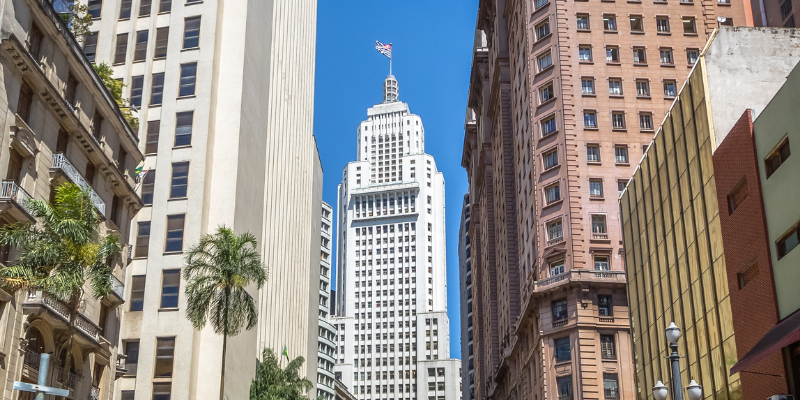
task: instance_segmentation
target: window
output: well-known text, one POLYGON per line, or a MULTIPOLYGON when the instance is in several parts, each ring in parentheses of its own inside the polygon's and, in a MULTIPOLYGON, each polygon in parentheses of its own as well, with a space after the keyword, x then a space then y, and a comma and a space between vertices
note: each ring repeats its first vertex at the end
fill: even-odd
POLYGON ((621 96, 623 95, 622 86, 622 82, 620 78, 610 78, 608 79, 609 87, 609 95, 612 96, 621 96))
POLYGON ((542 120, 540 123, 541 124, 542 136, 546 136, 551 134, 556 131, 556 123, 555 116, 553 115, 542 120))
POLYGON ((130 340, 128 341, 124 341, 124 349, 126 357, 126 361, 125 362, 127 370, 126 375, 130 375, 135 376, 137 373, 138 366, 139 350, 140 344, 138 340, 130 340))
POLYGON ((157 28, 156 37, 156 42, 155 46, 154 59, 166 58, 167 54, 169 29, 170 27, 163 27, 157 28))
POLYGON ((163 100, 164 80, 164 73, 154 73, 152 76, 152 81, 150 105, 155 106, 161 105, 163 100))
POLYGON ((616 163, 623 164, 627 164, 628 162, 628 151, 627 146, 615 146, 615 151, 616 163))
POLYGON ((613 312, 612 297, 611 295, 598 295, 598 310, 599 316, 604 316, 608 317, 613 316, 613 312))
POLYGON ((581 79, 582 93, 584 95, 594 95, 595 91, 594 78, 588 77, 587 79, 586 77, 581 79))
POLYGON ((68 73, 67 81, 65 89, 65 93, 64 95, 67 102, 73 107, 76 103, 76 98, 78 82, 76 78, 70 73, 68 73))
POLYGON ((178 300, 180 285, 180 277, 181 269, 172 269, 162 271, 162 284, 160 306, 162 308, 178 308, 178 300))
MULTIPOLYGON (((565 273, 564 262, 565 261, 563 259, 553 262, 551 262, 549 266, 550 268, 550 275, 551 277, 560 275, 565 273)), ((560 219, 559 222, 560 224, 560 219)))
POLYGON ((549 19, 548 19, 543 22, 537 25, 536 25, 535 29, 536 33, 536 40, 540 40, 549 35, 550 34, 550 30, 549 19))
POLYGON ((793 10, 793 6, 790 0, 783 0, 782 4, 780 5, 781 19, 785 19, 791 14, 793 10))
MULTIPOLYGON (((562 225, 561 219, 560 219, 547 223, 548 241, 552 241, 563 238, 563 234, 562 225)), ((551 269, 551 276, 552 274, 552 267, 551 269)), ((563 267, 561 272, 563 274, 563 267)), ((562 262, 562 268, 563 266, 563 260, 562 262)))
POLYGON ((181 65, 181 71, 179 91, 179 97, 189 96, 193 96, 195 93, 196 73, 197 67, 197 63, 189 63, 181 65))
MULTIPOLYGON (((136 276, 132 276, 131 287, 130 311, 143 311, 143 305, 145 288, 146 276, 144 275, 140 275, 136 276)), ((127 361, 130 362, 130 359, 127 361)))
MULTIPOLYGON (((784 24, 783 27, 788 28, 795 28, 796 26, 794 17, 793 15, 789 17, 784 24)), ((719 0, 722 1, 731 1, 729 0, 719 0)), ((727 24, 728 23, 724 24, 727 25, 727 24)))
POLYGON ((615 344, 613 335, 600 335, 601 355, 602 359, 616 359, 615 352, 615 344))
POLYGON ((607 373, 603 372, 604 390, 604 398, 607 400, 614 400, 619 399, 618 378, 616 373, 607 373))
POLYGON ((645 79, 637 79, 636 82, 637 93, 637 97, 650 97, 649 81, 645 79))
POLYGON ((670 66, 674 65, 674 61, 673 56, 672 49, 668 48, 662 48, 659 50, 660 54, 660 62, 662 66, 670 66))
POLYGON ((771 176, 791 155, 789 143, 788 139, 786 139, 778 146, 776 150, 771 153, 765 160, 766 174, 767 178, 771 177, 771 176))
POLYGON ((93 32, 85 36, 84 43, 83 52, 87 59, 91 62, 95 60, 97 44, 98 36, 98 32, 93 32))
POLYGON ((136 32, 136 39, 133 62, 144 61, 146 57, 149 32, 148 30, 142 30, 136 32))
POLYGON ((603 17, 604 31, 609 32, 616 32, 617 30, 616 20, 616 16, 612 14, 605 14, 607 15, 603 15, 603 17))
POLYGON ((580 30, 590 30, 590 26, 589 15, 587 14, 577 14, 576 18, 577 22, 577 29, 580 30))
POLYGON ((625 116, 623 111, 612 111, 612 127, 613 129, 618 130, 625 129, 626 126, 625 121, 625 116))
POLYGON ((640 128, 643 131, 649 131, 653 130, 653 118, 652 113, 646 112, 642 112, 639 114, 640 128))
POLYGON ((139 9, 139 17, 145 17, 150 15, 151 14, 152 4, 152 0, 141 0, 140 6, 139 9))
POLYGON ((159 7, 159 13, 167 13, 171 11, 172 0, 160 0, 159 7))
POLYGON ((132 1, 133 0, 121 0, 120 11, 119 18, 120 20, 129 19, 131 15, 132 1))
POLYGON ((619 48, 616 46, 607 46, 606 49, 606 61, 609 63, 618 63, 620 62, 619 55, 619 48))
MULTIPOLYGON (((142 188, 142 199, 145 206, 153 205, 153 199, 154 187, 156 172, 155 170, 150 170, 145 173, 143 181, 142 188)), ((149 222, 147 222, 147 223, 149 227, 149 222)))
POLYGON ((800 227, 796 225, 787 232, 782 238, 777 241, 777 245, 778 259, 782 258, 791 251, 798 246, 798 243, 800 243, 800 227))
POLYGON ((132 106, 141 107, 143 91, 144 76, 133 76, 131 82, 131 96, 130 101, 132 106))
POLYGON ((588 162, 599 163, 600 161, 599 145, 587 145, 587 160, 588 162))
MULTIPOLYGON (((553 321, 558 321, 563 320, 568 318, 567 311, 567 302, 566 299, 552 301, 551 305, 553 317, 553 321)), ((559 361, 558 357, 556 361, 559 361)))
POLYGON ((176 215, 167 215, 167 225, 165 249, 166 252, 179 252, 183 250, 183 244, 184 226, 185 214, 180 214, 176 215))
POLYGON ((538 9, 543 7, 549 3, 549 0, 534 0, 534 9, 538 9))
POLYGON ((602 180, 600 179, 590 179, 589 181, 590 197, 593 198, 602 198, 603 196, 602 184, 602 180))
POLYGON ((181 112, 176 114, 175 147, 187 146, 191 145, 192 130, 193 124, 193 110, 188 112, 181 112))
POLYGON ((195 48, 199 47, 200 30, 201 18, 199 15, 194 17, 189 17, 185 19, 184 31, 183 46, 184 49, 188 49, 195 48))
POLYGON ((596 116, 596 112, 592 110, 588 110, 584 111, 584 127, 587 128, 592 129, 596 129, 597 127, 596 116))
POLYGON ((742 289, 756 277, 759 271, 758 264, 754 262, 737 274, 738 286, 740 290, 742 289))
POLYGON ((667 98, 674 98, 676 95, 676 82, 673 80, 666 80, 663 82, 664 90, 664 96, 667 98))
POLYGON ((114 65, 120 64, 124 64, 126 60, 127 43, 128 39, 128 33, 124 33, 122 34, 118 34, 116 40, 116 44, 114 60, 114 65))
POLYGON ((538 56, 537 59, 537 63, 538 69, 540 72, 552 66, 552 56, 550 51, 548 51, 543 54, 538 56))
POLYGON ((669 21, 668 17, 656 17, 657 34, 658 33, 663 34, 667 34, 670 33, 669 22, 669 21))
POLYGON ((572 376, 563 376, 557 378, 558 400, 573 400, 572 376))
POLYGON ((633 54, 634 64, 637 65, 645 65, 647 64, 646 53, 646 49, 643 47, 634 47, 633 50, 633 54))
POLYGON ((687 49, 686 53, 687 55, 687 61, 689 65, 692 65, 696 63, 699 57, 699 50, 697 49, 687 49))
MULTIPOLYGON (((160 130, 160 119, 155 121, 148 121, 147 124, 146 141, 145 150, 145 154, 152 154, 157 153, 158 147, 158 141, 160 130)), ((149 171, 147 175, 154 173, 154 171, 149 171)))
POLYGON ((104 120, 103 116, 100 113, 96 108, 94 113, 92 129, 93 136, 99 140, 100 140, 102 132, 102 127, 104 120))
POLYGON ((102 4, 102 0, 88 0, 88 9, 87 14, 91 16, 93 18, 91 19, 96 19, 100 18, 101 14, 102 4))
POLYGON ((559 200, 560 200, 560 184, 555 184, 545 188, 545 198, 546 204, 551 204, 559 200))
POLYGON ((609 257, 607 256, 602 256, 598 255, 594 257, 594 270, 605 271, 610 270, 609 257))
POLYGON ((644 32, 642 16, 638 15, 632 15, 634 16, 630 16, 630 22, 631 32, 634 33, 642 33, 644 32))
POLYGON ((189 162, 172 163, 172 175, 170 193, 170 197, 171 199, 187 197, 188 176, 189 168, 189 162))
POLYGON ((148 255, 150 232, 150 220, 145 222, 138 222, 138 232, 136 242, 136 247, 134 255, 136 257, 145 257, 148 255))
POLYGON ((18 100, 17 107, 17 113, 25 122, 30 124, 30 112, 32 107, 33 97, 33 91, 27 84, 23 82, 20 87, 18 100))
POLYGON ((626 187, 627 181, 623 180, 620 180, 616 183, 618 183, 618 196, 621 196, 626 187))
POLYGON ((558 153, 557 149, 552 149, 554 150, 549 151, 543 155, 544 163, 544 169, 547 170, 554 167, 559 164, 558 163, 558 153))
MULTIPOLYGON (((175 346, 175 337, 169 337, 165 338, 156 338, 156 357, 154 371, 154 378, 167 378, 173 376, 174 350, 175 346)), ((154 388, 154 398, 156 396, 154 388)))
MULTIPOLYGON (((555 358, 556 362, 562 362, 571 360, 570 341, 569 337, 555 339, 555 358)), ((567 317, 565 314, 562 319, 567 317)), ((553 307, 555 311, 555 302, 553 307)), ((566 303, 563 299, 561 302, 566 303)), ((555 316, 553 320, 557 320, 555 316)))
POLYGON ((604 215, 592 215, 592 231, 594 239, 607 239, 606 216, 604 215))
POLYGON ((579 48, 579 62, 584 62, 588 63, 592 62, 592 47, 589 45, 580 45, 579 48))
POLYGON ((684 34, 689 35, 693 35, 697 34, 696 29, 695 22, 695 18, 693 17, 683 17, 682 22, 684 34))
POLYGON ((153 395, 152 400, 170 400, 171 396, 171 382, 158 382, 160 383, 153 382, 153 395))
POLYGON ((547 84, 539 89, 539 92, 540 104, 544 103, 555 98, 553 87, 553 83, 552 82, 548 84, 547 84))

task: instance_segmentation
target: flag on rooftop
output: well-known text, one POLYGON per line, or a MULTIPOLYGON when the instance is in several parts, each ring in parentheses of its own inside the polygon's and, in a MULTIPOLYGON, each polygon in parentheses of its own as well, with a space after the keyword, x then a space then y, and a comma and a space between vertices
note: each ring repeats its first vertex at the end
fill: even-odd
POLYGON ((378 52, 387 57, 391 59, 392 57, 392 44, 384 44, 379 41, 375 41, 375 47, 378 52))

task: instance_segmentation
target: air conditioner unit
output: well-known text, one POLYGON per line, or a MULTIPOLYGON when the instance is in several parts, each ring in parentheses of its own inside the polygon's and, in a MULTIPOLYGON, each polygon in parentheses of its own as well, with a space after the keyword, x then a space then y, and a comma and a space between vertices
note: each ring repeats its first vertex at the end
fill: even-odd
POLYGON ((780 394, 778 395, 774 395, 769 397, 767 400, 795 400, 795 397, 792 395, 784 394, 780 394))

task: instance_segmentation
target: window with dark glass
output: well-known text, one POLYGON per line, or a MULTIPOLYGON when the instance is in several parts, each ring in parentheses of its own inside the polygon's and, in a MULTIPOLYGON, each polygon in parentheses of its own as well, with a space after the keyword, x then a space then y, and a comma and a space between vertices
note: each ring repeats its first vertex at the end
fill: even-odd
POLYGON ((126 60, 128 36, 128 33, 117 34, 116 43, 115 53, 114 60, 114 64, 124 64, 126 60))
POLYGON ((176 118, 175 145, 175 147, 186 146, 190 145, 191 143, 193 120, 193 111, 177 113, 176 118))
POLYGON ((139 275, 137 276, 132 276, 131 284, 131 288, 130 311, 142 311, 145 291, 146 275, 139 275))
POLYGON ((96 19, 100 18, 101 14, 102 4, 102 0, 89 0, 88 3, 88 12, 87 10, 88 15, 91 15, 92 19, 96 19))
POLYGON ((65 92, 65 99, 71 106, 75 106, 76 102, 76 97, 78 81, 71 73, 68 73, 67 82, 65 92))
POLYGON ((187 191, 189 167, 189 162, 172 163, 172 176, 170 194, 170 198, 183 198, 187 196, 187 191))
POLYGON ((146 172, 142 182, 142 199, 145 206, 153 205, 154 183, 155 185, 156 170, 152 169, 146 172))
POLYGON ((28 50, 35 60, 40 61, 40 56, 41 46, 43 39, 43 34, 35 23, 33 23, 30 30, 28 40, 28 50))
POLYGON ((87 59, 92 63, 95 59, 97 47, 98 32, 93 32, 85 36, 84 41, 83 52, 87 59))
POLYGON ((152 76, 151 92, 151 96, 150 105, 153 106, 161 105, 163 100, 164 78, 164 73, 154 73, 152 76))
POLYGON ((69 135, 63 129, 59 129, 58 133, 56 149, 56 153, 66 153, 69 141, 69 135))
POLYGON ((150 15, 151 14, 152 6, 152 0, 141 0, 138 17, 145 17, 150 15))
POLYGON ((142 102, 143 88, 144 80, 144 76, 140 75, 141 76, 133 76, 131 80, 131 96, 130 101, 132 106, 141 107, 142 102))
POLYGON ((167 227, 165 249, 166 252, 178 252, 183 250, 184 223, 185 217, 184 213, 177 215, 171 215, 167 216, 167 227))
POLYGON ((156 35, 156 41, 155 46, 154 59, 165 58, 167 55, 168 43, 169 27, 163 27, 157 28, 156 35))
POLYGON ((160 0, 159 7, 159 13, 167 13, 171 11, 172 1, 173 0, 160 0))
POLYGON ((594 269, 597 270, 610 270, 609 257, 607 256, 595 256, 594 259, 594 269))
POLYGON ((138 231, 136 241, 136 247, 134 253, 134 257, 145 257, 148 255, 150 234, 150 228, 151 224, 150 221, 144 221, 142 222, 138 222, 138 231))
POLYGON ((746 177, 744 177, 734 188, 727 197, 729 206, 729 214, 732 214, 744 201, 748 196, 748 189, 746 177))
POLYGON ((548 152, 543 155, 544 159, 544 166, 545 170, 546 170, 555 166, 558 165, 558 154, 557 149, 553 149, 553 150, 548 152))
MULTIPOLYGON (((158 147, 158 142, 160 130, 160 120, 153 121, 147 121, 147 128, 145 150, 145 154, 152 154, 157 153, 158 147)), ((154 172, 155 171, 149 171, 148 175, 154 172)))
POLYGON ((777 245, 778 259, 781 259, 791 251, 797 247, 800 242, 800 224, 793 227, 778 240, 776 244, 777 245))
POLYGON ((119 18, 120 20, 129 19, 131 15, 132 1, 133 0, 121 0, 120 5, 120 11, 119 18))
POLYGON ((551 304, 553 317, 553 321, 558 321, 563 320, 568 318, 567 309, 567 303, 566 299, 557 300, 552 302, 551 304))
POLYGON ((121 393, 121 400, 135 400, 135 391, 133 390, 122 390, 121 393))
POLYGON ((147 51, 147 46, 149 34, 149 30, 141 30, 136 32, 136 40, 134 53, 134 57, 133 61, 136 62, 145 60, 147 51))
POLYGON ((569 361, 571 358, 570 339, 568 337, 561 338, 555 339, 555 358, 556 362, 560 362, 569 361))
POLYGON ((601 359, 616 359, 615 350, 615 344, 613 335, 600 335, 601 355, 601 359))
POLYGON ((572 379, 571 375, 565 376, 557 377, 558 400, 573 400, 573 394, 572 379))
POLYGON ((86 165, 84 179, 91 185, 93 185, 94 181, 95 171, 95 166, 90 160, 86 165))
MULTIPOLYGON (((175 341, 175 337, 169 337, 165 338, 156 338, 156 356, 154 372, 154 378, 168 378, 173 376, 174 353, 175 341)), ((156 399, 156 391, 155 386, 158 384, 154 384, 154 399, 156 399)))
POLYGON ((598 310, 599 316, 604 316, 608 317, 613 316, 613 312, 612 295, 598 295, 598 310))
POLYGON ((193 96, 195 93, 196 76, 197 68, 197 63, 190 63, 186 64, 181 64, 181 72, 179 90, 179 97, 188 96, 193 96))
POLYGON ((616 373, 603 373, 604 387, 604 398, 607 400, 614 400, 619 399, 618 376, 616 373))
POLYGON ((126 357, 125 362, 127 371, 125 375, 130 375, 134 376, 137 374, 139 353, 140 344, 138 340, 129 340, 124 342, 124 348, 126 357))
POLYGON ((788 139, 787 139, 779 145, 765 160, 766 173, 767 179, 790 157, 791 153, 788 139))
POLYGON ((27 123, 30 123, 30 114, 32 106, 33 98, 33 91, 27 84, 23 82, 20 87, 20 88, 17 106, 17 114, 21 119, 27 123))
POLYGON ((160 306, 162 308, 174 308, 178 307, 178 301, 180 282, 180 269, 175 269, 173 270, 164 270, 162 276, 162 286, 160 306))
POLYGON ((183 43, 183 48, 186 49, 195 48, 199 47, 200 30, 201 20, 201 16, 196 16, 192 17, 185 18, 184 32, 183 43))

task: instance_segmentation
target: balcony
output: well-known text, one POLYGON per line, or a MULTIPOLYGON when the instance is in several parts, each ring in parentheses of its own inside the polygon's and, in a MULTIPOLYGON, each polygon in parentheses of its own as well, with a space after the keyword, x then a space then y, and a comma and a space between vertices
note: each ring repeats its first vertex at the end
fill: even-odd
POLYGON ((540 292, 572 282, 603 283, 613 283, 626 284, 624 271, 596 270, 574 269, 565 273, 544 279, 534 282, 533 292, 540 292))
POLYGON ((563 236, 560 236, 555 238, 547 240, 547 247, 553 246, 557 244, 562 243, 564 240, 563 236))
MULTIPOLYGON (((27 296, 23 301, 23 310, 26 314, 34 312, 48 311, 49 314, 62 323, 64 329, 69 322, 71 314, 65 305, 45 292, 41 291, 30 291, 27 296)), ((75 339, 83 338, 92 345, 98 347, 107 341, 101 335, 100 328, 85 316, 80 313, 75 320, 75 324, 76 332, 80 334, 75 339)))
POLYGON ((94 190, 91 185, 75 168, 63 154, 58 153, 53 155, 53 163, 51 168, 51 172, 56 171, 61 171, 69 180, 85 189, 89 192, 92 202, 97 210, 104 216, 106 207, 104 202, 94 190))
POLYGON ((128 372, 126 361, 126 355, 122 354, 117 354, 116 363, 116 365, 115 378, 119 378, 127 374, 128 372))
POLYGON ((608 240, 608 233, 592 233, 592 240, 608 240))
MULTIPOLYGON (((33 380, 38 380, 40 356, 40 353, 32 349, 25 348, 23 358, 23 368, 22 372, 24 377, 33 380)), ((65 374, 63 368, 56 359, 51 359, 50 366, 50 379, 46 381, 52 386, 56 386, 60 387, 63 383, 65 374)), ((71 389, 70 398, 74 397, 74 390, 81 379, 74 372, 70 372, 68 382, 68 388, 71 389)))
POLYGON ((110 275, 111 281, 111 294, 119 299, 119 303, 124 303, 124 296, 125 288, 124 284, 118 278, 112 274, 110 275))
POLYGON ((33 197, 12 180, 3 180, 0 192, 0 211, 7 211, 17 221, 26 221, 35 222, 32 211, 26 203, 33 197))

